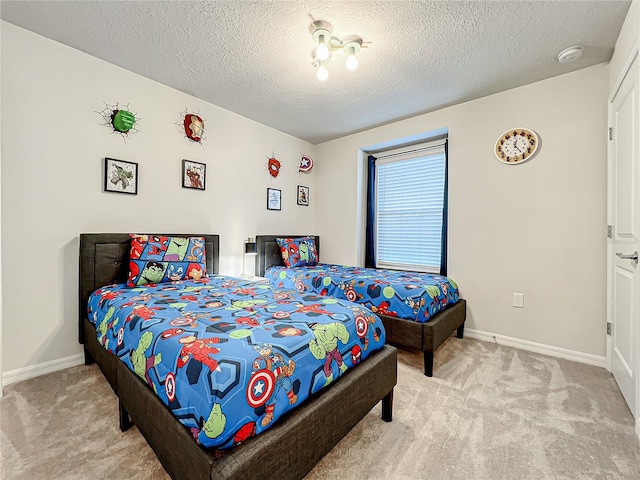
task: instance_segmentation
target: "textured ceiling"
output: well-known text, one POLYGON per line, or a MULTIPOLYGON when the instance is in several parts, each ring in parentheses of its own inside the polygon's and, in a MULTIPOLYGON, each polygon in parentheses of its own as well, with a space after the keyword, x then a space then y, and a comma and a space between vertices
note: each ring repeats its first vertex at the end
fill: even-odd
POLYGON ((614 45, 631 1, 360 1, 163 1, 1 1, 0 10, 2 19, 307 141, 318 143, 387 123, 611 60, 614 45), (313 43, 309 29, 313 19, 329 21, 336 36, 360 35, 367 47, 358 52, 360 67, 354 72, 346 70, 344 52, 335 52, 328 66, 329 79, 320 83, 312 65, 313 43), (584 45, 584 57, 572 63, 560 64, 555 57, 560 50, 575 44, 584 45))

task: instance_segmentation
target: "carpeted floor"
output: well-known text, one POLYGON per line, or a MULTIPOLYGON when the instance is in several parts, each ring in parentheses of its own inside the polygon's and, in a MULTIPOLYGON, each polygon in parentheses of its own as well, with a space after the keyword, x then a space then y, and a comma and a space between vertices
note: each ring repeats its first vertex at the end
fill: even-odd
MULTIPOLYGON (((398 386, 395 390, 393 423, 385 423, 380 418, 379 404, 307 475, 306 480, 335 479, 519 479, 640 479, 640 444, 634 433, 633 419, 611 375, 603 369, 474 340, 452 338, 437 351, 434 376, 430 379, 422 375, 422 352, 399 352, 398 386)), ((95 365, 75 367, 7 387, 0 403, 0 438, 1 458, 0 477, 4 480, 27 479, 93 480, 106 479, 165 480, 169 478, 135 427, 124 434, 118 428, 117 402, 107 383, 95 365)))

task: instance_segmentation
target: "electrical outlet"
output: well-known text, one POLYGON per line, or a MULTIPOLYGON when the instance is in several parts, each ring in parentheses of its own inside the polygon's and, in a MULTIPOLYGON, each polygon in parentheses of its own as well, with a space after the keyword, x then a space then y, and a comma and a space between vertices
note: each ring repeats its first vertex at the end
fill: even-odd
POLYGON ((513 293, 512 303, 513 307, 520 308, 524 308, 524 294, 522 293, 513 293))

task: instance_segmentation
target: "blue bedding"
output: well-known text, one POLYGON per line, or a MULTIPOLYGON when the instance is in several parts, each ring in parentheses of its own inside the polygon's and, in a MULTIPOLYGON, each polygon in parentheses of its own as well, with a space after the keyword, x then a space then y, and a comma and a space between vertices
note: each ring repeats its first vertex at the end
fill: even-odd
POLYGON ((88 318, 96 327, 99 342, 109 351, 113 353, 154 390, 159 397, 202 446, 223 449, 229 448, 269 428, 283 414, 301 404, 312 394, 327 386, 374 351, 384 346, 385 331, 379 318, 366 308, 348 301, 322 297, 314 294, 272 289, 267 285, 219 276, 210 276, 196 281, 183 281, 130 288, 125 285, 103 287, 92 294, 88 303, 88 318))
POLYGON ((460 299, 457 285, 453 280, 445 276, 412 272, 354 267, 319 263, 314 266, 306 266, 290 268, 279 266, 269 268, 265 274, 274 288, 296 289, 297 291, 344 299, 362 304, 375 313, 402 318, 422 323, 429 321, 434 315, 448 306, 456 303, 460 299))

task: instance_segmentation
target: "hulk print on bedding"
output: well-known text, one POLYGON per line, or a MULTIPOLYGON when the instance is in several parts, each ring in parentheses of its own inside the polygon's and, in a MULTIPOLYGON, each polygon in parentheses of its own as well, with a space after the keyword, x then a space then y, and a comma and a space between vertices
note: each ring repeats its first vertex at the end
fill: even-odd
POLYGON ((88 301, 88 318, 96 326, 98 341, 109 351, 116 355, 151 388, 202 446, 227 449, 269 428, 283 414, 301 404, 312 394, 329 385, 375 350, 382 348, 385 341, 385 331, 379 318, 366 308, 348 301, 322 297, 314 294, 272 289, 268 285, 220 276, 211 276, 195 281, 183 281, 130 288, 125 285, 114 285, 97 289, 88 301))
POLYGON ((305 266, 288 268, 283 266, 270 267, 265 274, 274 288, 295 289, 300 292, 315 293, 322 296, 328 296, 360 303, 375 313, 402 318, 422 323, 429 321, 431 317, 448 306, 456 303, 460 299, 457 285, 453 280, 445 276, 413 272, 354 267, 320 263, 314 266, 305 266))

